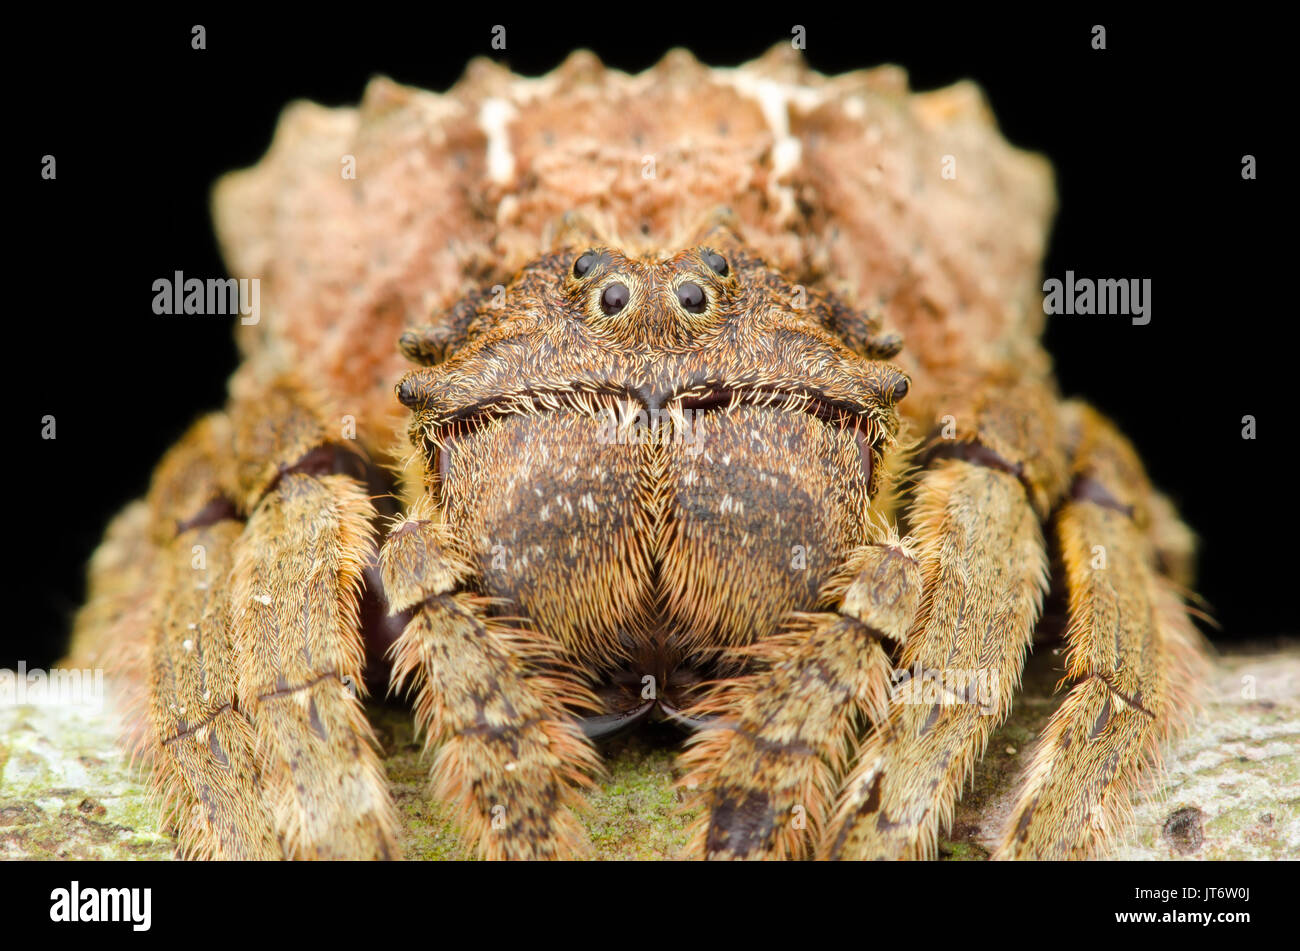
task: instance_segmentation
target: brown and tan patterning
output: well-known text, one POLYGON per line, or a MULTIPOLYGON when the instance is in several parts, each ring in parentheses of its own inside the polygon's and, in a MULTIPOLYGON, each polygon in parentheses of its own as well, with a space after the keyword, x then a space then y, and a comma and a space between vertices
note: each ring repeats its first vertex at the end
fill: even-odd
POLYGON ((1036 749, 1000 850, 1005 858, 1095 855, 1193 693, 1201 649, 1182 602, 1193 543, 1120 434, 1088 407, 1059 399, 1044 350, 1038 275, 1054 198, 1049 166, 1003 142, 973 85, 914 95, 892 67, 825 78, 779 48, 741 69, 708 69, 680 50, 640 76, 621 75, 580 52, 544 78, 524 79, 482 60, 442 96, 374 80, 357 110, 291 105, 263 162, 219 182, 213 208, 231 274, 262 281, 262 320, 239 330, 244 357, 225 409, 199 420, 159 465, 148 496, 115 519, 91 567, 91 598, 76 622, 76 659, 108 662, 139 691, 134 731, 186 855, 225 858, 397 857, 393 809, 361 700, 369 686, 409 688, 433 755, 434 795, 456 806, 464 835, 488 858, 565 858, 586 852, 577 791, 600 771, 599 737, 647 719, 669 719, 688 733, 681 783, 703 808, 693 851, 712 858, 915 858, 929 856, 991 734, 1010 709, 1056 563, 1069 598, 1067 696, 1036 749))

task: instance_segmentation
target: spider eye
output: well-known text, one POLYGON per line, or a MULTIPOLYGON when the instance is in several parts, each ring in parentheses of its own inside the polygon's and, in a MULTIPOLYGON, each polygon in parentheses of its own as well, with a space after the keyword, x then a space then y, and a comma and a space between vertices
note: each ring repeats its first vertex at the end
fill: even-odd
POLYGON ((619 282, 607 287, 601 295, 601 306, 604 313, 609 316, 616 314, 625 307, 629 299, 629 292, 627 287, 619 282))
POLYGON ((575 261, 573 267, 573 272, 575 276, 580 278, 584 276, 589 272, 596 262, 597 258, 595 254, 588 252, 578 257, 575 261))
POLYGON ((714 272, 720 276, 724 276, 729 272, 729 267, 725 258, 713 251, 706 251, 703 256, 705 262, 714 272))
POLYGON ((706 308, 707 302, 705 293, 699 285, 693 282, 688 282, 682 284, 677 290, 677 297, 682 307, 689 313, 702 313, 706 308))

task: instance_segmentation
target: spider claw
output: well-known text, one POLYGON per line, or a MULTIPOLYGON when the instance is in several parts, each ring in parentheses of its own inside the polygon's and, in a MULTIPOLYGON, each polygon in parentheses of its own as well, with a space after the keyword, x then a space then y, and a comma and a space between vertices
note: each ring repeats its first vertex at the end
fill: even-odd
POLYGON ((585 735, 592 740, 609 738, 641 722, 656 707, 656 701, 649 700, 632 709, 621 713, 609 714, 578 718, 578 722, 585 735))

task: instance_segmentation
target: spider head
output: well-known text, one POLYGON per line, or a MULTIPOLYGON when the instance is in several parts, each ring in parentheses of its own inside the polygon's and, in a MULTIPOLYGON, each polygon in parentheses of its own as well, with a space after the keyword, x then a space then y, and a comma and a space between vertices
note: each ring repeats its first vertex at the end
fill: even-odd
POLYGON ((698 414, 752 406, 805 414, 852 436, 872 495, 880 456, 899 428, 896 407, 910 385, 904 372, 885 361, 902 347, 897 335, 883 333, 877 320, 850 309, 822 291, 791 282, 753 255, 730 227, 713 226, 686 246, 670 250, 633 249, 593 236, 563 241, 555 251, 526 265, 510 283, 469 297, 433 326, 408 333, 401 343, 408 356, 427 365, 406 375, 398 386, 398 399, 416 412, 412 434, 446 474, 453 442, 503 416, 570 411, 593 416, 613 412, 622 423, 639 413, 698 414))

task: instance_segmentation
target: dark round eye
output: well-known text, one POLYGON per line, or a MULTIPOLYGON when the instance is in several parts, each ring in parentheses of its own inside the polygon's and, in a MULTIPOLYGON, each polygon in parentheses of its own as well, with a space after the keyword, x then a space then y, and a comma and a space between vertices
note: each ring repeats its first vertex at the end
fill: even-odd
POLYGON ((627 287, 619 282, 607 287, 601 295, 601 306, 604 313, 611 316, 622 310, 629 301, 629 292, 627 287))
POLYGON ((894 384, 891 390, 890 396, 891 402, 897 403, 907 396, 910 388, 909 382, 905 377, 894 384))
POLYGON ((726 259, 715 252, 707 251, 704 254, 705 263, 717 274, 724 277, 728 272, 729 268, 726 259))
POLYGON ((706 307, 706 299, 704 291, 698 284, 691 282, 682 284, 677 290, 678 299, 682 307, 689 313, 702 313, 706 307))
POLYGON ((585 253, 576 259, 573 266, 573 272, 575 276, 581 278, 589 272, 596 262, 597 258, 595 254, 589 253, 585 253))

